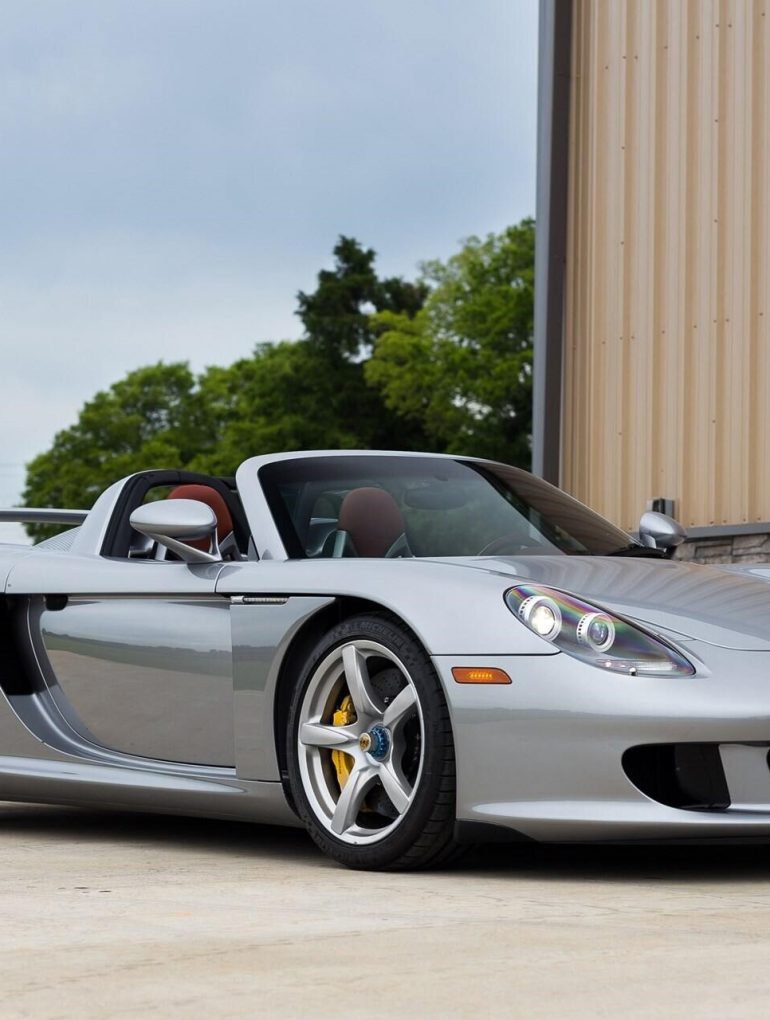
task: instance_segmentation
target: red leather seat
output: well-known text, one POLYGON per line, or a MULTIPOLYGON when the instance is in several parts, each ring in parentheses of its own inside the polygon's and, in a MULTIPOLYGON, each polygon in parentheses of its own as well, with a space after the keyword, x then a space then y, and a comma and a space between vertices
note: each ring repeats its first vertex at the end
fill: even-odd
MULTIPOLYGON (((224 498, 217 490, 209 486, 201 484, 182 484, 173 489, 167 499, 187 499, 194 500, 207 504, 213 511, 217 520, 217 539, 220 547, 233 532, 233 523, 231 514, 224 498)), ((202 551, 209 551, 209 542, 205 539, 189 541, 185 544, 202 551)))
POLYGON ((394 498, 385 490, 372 487, 361 487, 350 492, 345 496, 340 509, 337 528, 348 534, 358 556, 363 557, 383 557, 405 530, 404 519, 394 498))

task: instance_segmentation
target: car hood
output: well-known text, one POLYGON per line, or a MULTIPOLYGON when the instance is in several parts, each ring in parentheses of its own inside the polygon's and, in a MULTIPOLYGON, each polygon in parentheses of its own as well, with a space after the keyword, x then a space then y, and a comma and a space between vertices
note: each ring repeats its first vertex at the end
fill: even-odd
POLYGON ((770 651, 770 582, 753 576, 726 572, 717 568, 668 560, 615 557, 529 556, 525 557, 479 558, 472 565, 516 581, 528 580, 566 591, 658 629, 725 648, 770 651))

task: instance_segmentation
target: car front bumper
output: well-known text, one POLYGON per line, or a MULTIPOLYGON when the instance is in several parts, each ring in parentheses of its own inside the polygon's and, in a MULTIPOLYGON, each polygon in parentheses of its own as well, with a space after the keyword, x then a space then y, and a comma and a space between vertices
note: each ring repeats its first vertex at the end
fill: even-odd
POLYGON ((696 676, 681 678, 635 677, 606 673, 563 654, 483 657, 439 656, 433 658, 446 690, 453 727, 457 767, 457 821, 510 830, 510 835, 552 842, 770 838, 770 653, 737 651, 689 641, 680 645, 697 668, 696 676), (451 675, 453 666, 496 666, 513 678, 510 685, 457 684, 451 675), (629 765, 634 756, 650 759, 649 778, 643 779, 629 765), (672 773, 654 778, 655 769, 672 773))

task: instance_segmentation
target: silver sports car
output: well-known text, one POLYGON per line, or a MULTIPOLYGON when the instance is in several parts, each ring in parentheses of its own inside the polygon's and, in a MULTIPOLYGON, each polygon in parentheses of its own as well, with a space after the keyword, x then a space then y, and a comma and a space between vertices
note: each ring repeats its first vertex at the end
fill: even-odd
POLYGON ((234 480, 168 470, 141 471, 107 488, 91 510, 3 510, 1 518, 75 526, 35 546, 0 546, 0 688, 0 799, 125 808, 305 826, 322 851, 356 868, 410 868, 444 863, 466 844, 493 840, 604 841, 770 838, 770 588, 767 579, 673 561, 669 556, 684 534, 668 517, 645 515, 635 540, 565 494, 521 470, 482 460, 434 455, 343 451, 283 454, 246 459, 234 480))

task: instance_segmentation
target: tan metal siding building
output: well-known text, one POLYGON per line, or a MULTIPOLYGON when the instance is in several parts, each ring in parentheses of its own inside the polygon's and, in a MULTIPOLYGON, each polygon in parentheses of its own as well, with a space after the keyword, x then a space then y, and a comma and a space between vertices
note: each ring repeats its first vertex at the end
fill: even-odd
POLYGON ((538 183, 538 226, 558 219, 558 190, 565 192, 563 223, 551 226, 539 252, 537 284, 550 290, 550 304, 539 294, 536 329, 535 468, 628 530, 635 528, 650 498, 675 499, 676 515, 689 528, 719 528, 715 535, 770 531, 770 296, 770 0, 542 0, 541 21, 541 103, 544 74, 554 83, 568 75, 561 96, 553 86, 541 111, 540 159, 555 157, 542 142, 550 127, 552 147, 559 113, 568 124, 559 167, 538 183))

